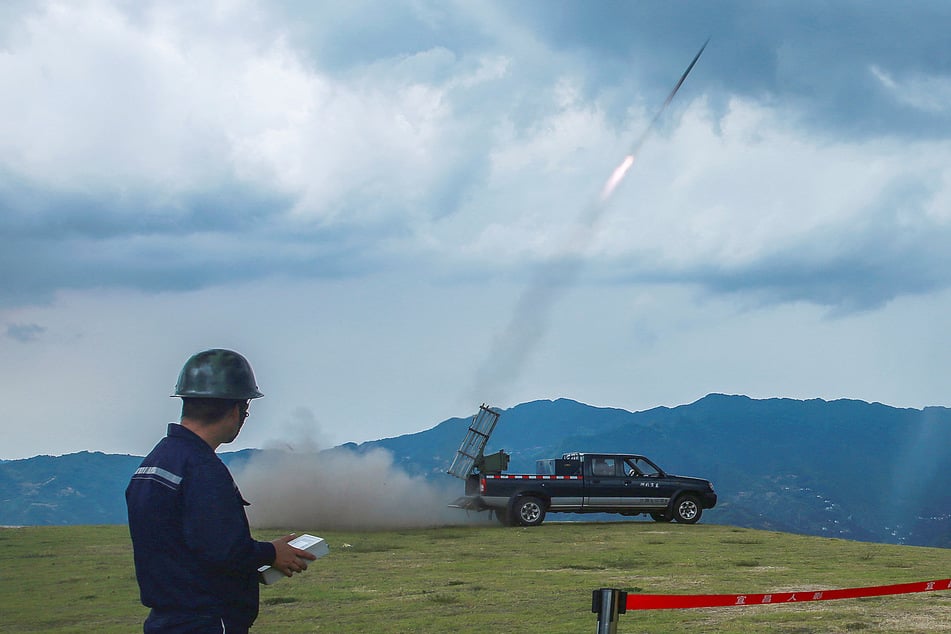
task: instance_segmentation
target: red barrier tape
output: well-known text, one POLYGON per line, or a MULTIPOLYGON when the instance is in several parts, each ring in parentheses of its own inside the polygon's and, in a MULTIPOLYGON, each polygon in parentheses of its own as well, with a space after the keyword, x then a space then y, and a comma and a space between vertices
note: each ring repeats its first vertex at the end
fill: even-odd
POLYGON ((684 595, 627 594, 626 610, 678 609, 782 604, 877 596, 947 590, 951 589, 951 579, 936 580, 892 585, 819 591, 805 591, 763 594, 684 595))

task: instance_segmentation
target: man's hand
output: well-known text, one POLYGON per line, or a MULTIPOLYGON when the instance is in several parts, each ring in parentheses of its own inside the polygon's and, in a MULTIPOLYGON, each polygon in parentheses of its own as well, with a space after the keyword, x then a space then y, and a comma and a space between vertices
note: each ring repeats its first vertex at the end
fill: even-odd
POLYGON ((296 538, 296 534, 293 533, 272 541, 276 553, 275 558, 271 565, 290 578, 294 572, 302 572, 308 568, 307 562, 316 559, 316 556, 306 551, 289 545, 289 542, 296 538))

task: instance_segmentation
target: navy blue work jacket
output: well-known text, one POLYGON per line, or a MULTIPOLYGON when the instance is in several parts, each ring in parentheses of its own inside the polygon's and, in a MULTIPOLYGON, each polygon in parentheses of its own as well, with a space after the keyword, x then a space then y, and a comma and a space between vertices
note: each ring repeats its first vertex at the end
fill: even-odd
POLYGON ((129 525, 133 546, 135 567, 142 603, 156 613, 213 616, 250 626, 258 614, 259 594, 257 568, 274 561, 275 549, 271 543, 256 541, 251 537, 243 499, 227 468, 209 445, 186 427, 173 423, 168 425, 168 433, 144 460, 131 479, 126 491, 129 525))

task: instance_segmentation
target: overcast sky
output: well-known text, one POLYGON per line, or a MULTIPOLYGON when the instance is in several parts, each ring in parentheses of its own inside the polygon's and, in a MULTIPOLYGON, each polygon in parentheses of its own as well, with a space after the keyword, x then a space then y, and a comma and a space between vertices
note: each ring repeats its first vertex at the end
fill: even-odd
POLYGON ((951 404, 951 4, 944 2, 560 2, 544 1, 154 2, 6 2, 0 5, 0 387, 4 414, 0 459, 89 450, 144 455, 179 413, 180 401, 169 397, 182 364, 192 353, 215 346, 236 349, 249 358, 265 398, 255 402, 242 436, 228 448, 356 442, 420 431, 451 417, 473 415, 482 402, 499 407, 562 397, 632 411, 692 402, 710 392, 793 398, 854 398, 908 408, 951 404), (606 181, 643 134, 679 77, 707 38, 710 45, 636 153, 634 165, 605 204, 596 205, 606 181))

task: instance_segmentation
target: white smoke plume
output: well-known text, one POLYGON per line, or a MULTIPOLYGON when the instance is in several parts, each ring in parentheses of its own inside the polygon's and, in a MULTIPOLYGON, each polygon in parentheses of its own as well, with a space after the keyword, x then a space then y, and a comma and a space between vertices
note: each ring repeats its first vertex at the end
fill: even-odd
POLYGON ((278 527, 296 530, 311 529, 381 530, 394 528, 427 527, 487 521, 486 514, 474 514, 448 507, 449 503, 464 493, 462 481, 447 476, 445 484, 437 484, 421 477, 412 476, 395 465, 391 453, 378 448, 363 454, 343 447, 319 452, 265 450, 255 456, 245 465, 235 470, 235 478, 245 498, 252 503, 247 512, 251 523, 254 527, 278 527))

